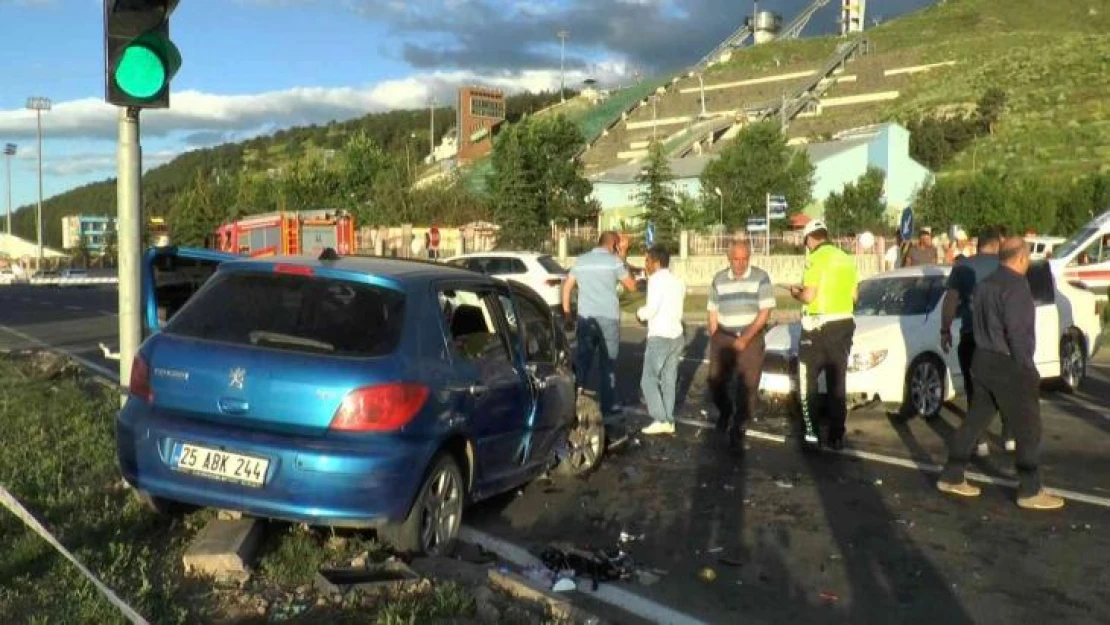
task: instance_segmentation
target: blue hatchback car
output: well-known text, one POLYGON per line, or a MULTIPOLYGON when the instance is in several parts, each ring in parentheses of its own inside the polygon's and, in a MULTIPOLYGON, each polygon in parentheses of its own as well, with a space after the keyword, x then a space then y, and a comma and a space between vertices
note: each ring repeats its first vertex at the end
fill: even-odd
POLYGON ((473 272, 425 262, 353 257, 323 260, 298 257, 251 259, 198 249, 158 248, 147 253, 143 289, 148 335, 133 362, 128 398, 117 421, 117 454, 124 478, 159 510, 178 503, 242 511, 250 515, 332 526, 373 527, 399 550, 440 554, 451 547, 459 529, 464 504, 516 488, 552 468, 571 475, 590 471, 602 455, 604 432, 595 410, 579 409, 564 335, 543 299, 526 287, 502 282, 473 272))

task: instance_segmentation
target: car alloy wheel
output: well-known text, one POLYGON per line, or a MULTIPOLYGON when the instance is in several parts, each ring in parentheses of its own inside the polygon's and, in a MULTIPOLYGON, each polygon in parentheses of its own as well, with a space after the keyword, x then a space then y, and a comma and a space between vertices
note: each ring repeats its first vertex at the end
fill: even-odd
POLYGON ((910 406, 919 415, 929 418, 937 416, 943 403, 944 383, 942 373, 935 360, 929 357, 923 357, 915 362, 911 369, 909 377, 910 406))
POLYGON ((597 466, 604 451, 605 441, 605 431, 599 408, 592 398, 580 395, 577 401, 577 415, 575 424, 568 434, 566 455, 560 462, 557 469, 559 473, 566 476, 581 477, 587 474, 597 466))
POLYGON ((447 545, 451 545, 457 536, 461 521, 463 505, 463 498, 459 473, 453 463, 441 463, 429 478, 424 488, 420 502, 420 545, 423 552, 430 555, 441 555, 447 545))
POLYGON ((1079 342, 1074 335, 1069 334, 1063 338, 1060 350, 1060 356, 1061 378, 1064 385, 1067 389, 1073 391, 1077 390, 1085 377, 1086 369, 1085 355, 1079 342))

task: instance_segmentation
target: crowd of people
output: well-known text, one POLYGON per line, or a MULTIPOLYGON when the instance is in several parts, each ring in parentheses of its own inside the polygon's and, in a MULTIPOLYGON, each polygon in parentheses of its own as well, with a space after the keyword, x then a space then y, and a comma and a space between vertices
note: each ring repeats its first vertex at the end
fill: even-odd
MULTIPOLYGON (((982 438, 996 413, 1002 416, 1007 451, 1015 451, 1019 476, 1018 505, 1028 509, 1059 509, 1065 502, 1042 488, 1038 463, 1040 444, 1039 376, 1033 360, 1035 304, 1026 278, 1031 253, 1023 239, 987 229, 974 240, 960 232, 948 258, 942 259, 929 228, 921 228, 917 242, 899 247, 898 267, 953 262, 946 290, 940 342, 945 352, 956 347, 969 405, 968 415, 948 443, 948 461, 936 487, 944 493, 967 497, 979 495, 979 489, 967 483, 963 472, 973 451, 990 453, 982 438), (961 321, 958 341, 954 341, 950 330, 957 316, 961 321)), ((855 258, 832 242, 824 222, 813 220, 802 231, 807 257, 801 283, 787 287, 802 308, 798 357, 799 397, 803 448, 840 450, 845 446, 848 364, 855 331, 854 312, 859 276, 855 258), (818 379, 825 377, 825 402, 818 403, 818 379)), ((749 241, 737 239, 728 250, 727 266, 714 276, 708 292, 706 328, 709 335, 709 388, 717 413, 717 428, 733 450, 743 452, 746 427, 756 411, 765 350, 764 336, 777 301, 769 273, 751 263, 752 250, 749 241)), ((580 387, 588 381, 595 359, 600 373, 599 396, 603 416, 610 419, 622 410, 616 399, 616 361, 620 344, 620 304, 617 285, 636 289, 618 233, 604 232, 596 248, 578 258, 563 286, 562 309, 570 319, 572 291, 578 289, 576 373, 580 387)), ((640 385, 651 423, 641 431, 646 435, 674 435, 678 368, 685 345, 685 284, 670 268, 670 253, 659 245, 646 251, 647 299, 636 315, 648 328, 640 385)))

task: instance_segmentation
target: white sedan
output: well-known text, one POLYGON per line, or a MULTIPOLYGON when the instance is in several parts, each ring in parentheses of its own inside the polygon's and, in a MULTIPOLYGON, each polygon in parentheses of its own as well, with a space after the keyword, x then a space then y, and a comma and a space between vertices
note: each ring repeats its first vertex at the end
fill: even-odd
POLYGON ((541 296, 549 306, 561 312, 561 289, 568 272, 552 256, 533 252, 489 252, 466 254, 445 259, 443 263, 475 271, 497 278, 509 281, 514 281, 529 287, 541 296))
MULTIPOLYGON (((943 404, 964 389, 955 344, 946 355, 940 344, 940 326, 945 285, 951 266, 906 267, 861 281, 855 312, 856 329, 849 361, 847 388, 850 403, 857 405, 878 401, 902 406, 905 413, 933 417, 939 413, 943 404)), ((1094 294, 1055 280, 1047 263, 1033 263, 1027 276, 1036 302, 1036 344, 1035 361, 1042 379, 1058 379, 1066 390, 1075 390, 1086 375, 1087 361, 1097 350, 1101 327, 1094 294)), ((760 390, 771 396, 792 396, 797 390, 797 351, 801 325, 794 323, 773 328, 766 337, 767 352, 760 390)), ((952 336, 959 337, 960 320, 953 322, 952 336)), ((819 378, 819 392, 824 392, 824 378, 819 378)))

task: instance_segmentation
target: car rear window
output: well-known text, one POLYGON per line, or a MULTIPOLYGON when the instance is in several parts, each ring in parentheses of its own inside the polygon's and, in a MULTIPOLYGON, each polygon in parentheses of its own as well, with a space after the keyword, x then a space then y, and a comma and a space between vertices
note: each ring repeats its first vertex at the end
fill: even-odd
POLYGON ((537 262, 549 273, 563 275, 567 273, 567 270, 563 267, 551 256, 547 255, 538 257, 537 262))
POLYGON ((172 335, 293 351, 363 357, 383 356, 392 353, 398 345, 404 317, 404 294, 394 290, 340 280, 294 275, 251 273, 233 273, 218 275, 196 294, 171 320, 164 331, 172 335))

